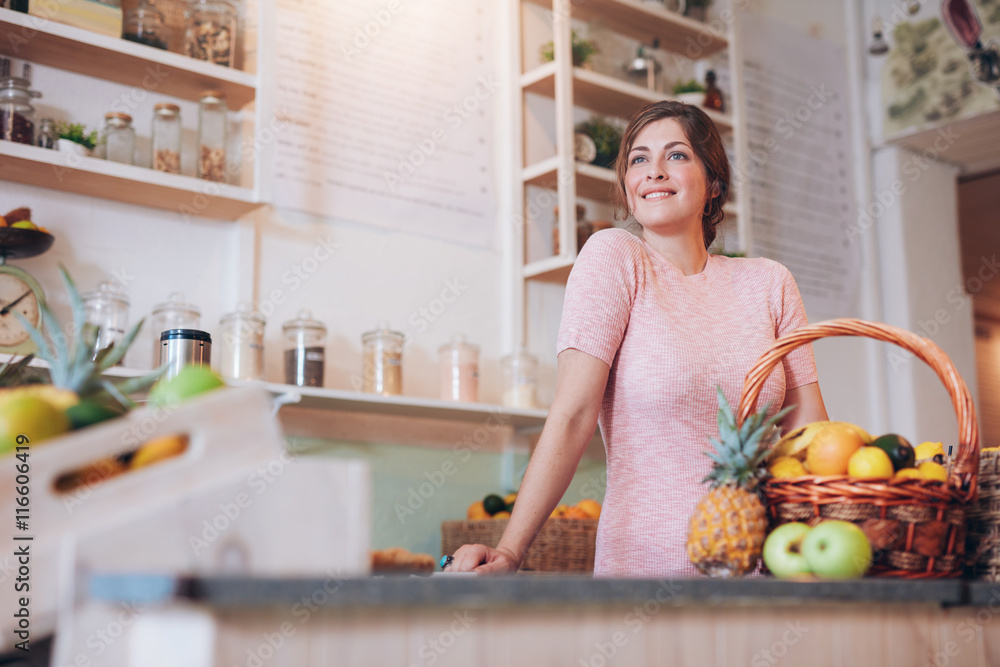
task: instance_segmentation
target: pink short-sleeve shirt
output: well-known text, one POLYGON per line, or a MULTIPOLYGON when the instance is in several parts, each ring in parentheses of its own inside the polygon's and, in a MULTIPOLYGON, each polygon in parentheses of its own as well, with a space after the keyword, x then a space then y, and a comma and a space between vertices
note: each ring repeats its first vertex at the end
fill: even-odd
MULTIPOLYGON (((781 264, 764 258, 737 259, 711 255, 702 273, 686 276, 641 239, 621 228, 599 232, 588 240, 574 266, 568 282, 556 352, 572 347, 601 359, 611 367, 598 421, 606 447, 608 484, 598 531, 595 576, 685 576, 698 574, 687 558, 685 545, 689 519, 697 503, 709 488, 701 482, 710 469, 709 440, 717 434, 717 385, 735 408, 746 373, 777 338, 808 322, 800 296, 792 274, 781 264)), ((808 344, 788 354, 766 381, 758 405, 771 404, 773 413, 780 409, 786 389, 818 381, 812 351, 808 344)))

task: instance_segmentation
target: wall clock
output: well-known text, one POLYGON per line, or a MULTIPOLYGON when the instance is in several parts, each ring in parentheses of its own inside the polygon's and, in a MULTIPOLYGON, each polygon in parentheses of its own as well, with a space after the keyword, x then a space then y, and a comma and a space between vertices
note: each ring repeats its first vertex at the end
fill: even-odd
POLYGON ((42 330, 41 307, 45 301, 44 292, 38 281, 25 270, 7 263, 8 259, 34 256, 46 251, 55 239, 49 234, 38 230, 4 227, 0 227, 0 353, 11 354, 30 354, 37 350, 27 331, 15 313, 19 313, 33 326, 42 330))

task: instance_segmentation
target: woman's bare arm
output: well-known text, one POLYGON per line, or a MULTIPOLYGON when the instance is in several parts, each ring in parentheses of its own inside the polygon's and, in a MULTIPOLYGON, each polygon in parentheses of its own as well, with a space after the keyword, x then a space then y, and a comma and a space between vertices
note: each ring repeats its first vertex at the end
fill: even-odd
POLYGON ((827 421, 828 417, 818 383, 814 382, 786 391, 783 407, 796 406, 782 421, 783 432, 788 432, 800 426, 816 421, 827 421))
POLYGON ((483 545, 466 545, 457 550, 449 572, 474 571, 481 574, 499 574, 516 572, 529 546, 567 489, 586 447, 594 433, 610 369, 606 363, 586 353, 570 348, 559 354, 555 397, 521 485, 510 521, 497 548, 492 549, 483 545))

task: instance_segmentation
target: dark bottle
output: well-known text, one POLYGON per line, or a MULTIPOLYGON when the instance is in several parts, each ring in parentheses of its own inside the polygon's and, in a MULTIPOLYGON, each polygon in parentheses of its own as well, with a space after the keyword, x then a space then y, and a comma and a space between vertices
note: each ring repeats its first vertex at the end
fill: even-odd
POLYGON ((706 73, 705 81, 706 85, 705 97, 703 105, 706 109, 710 109, 721 112, 724 112, 724 101, 722 91, 716 86, 716 76, 714 71, 710 70, 706 73))

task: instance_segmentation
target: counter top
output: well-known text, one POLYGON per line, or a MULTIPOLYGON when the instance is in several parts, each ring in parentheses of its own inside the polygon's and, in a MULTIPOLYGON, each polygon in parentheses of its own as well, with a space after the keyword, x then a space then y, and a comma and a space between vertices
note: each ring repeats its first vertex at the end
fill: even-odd
POLYGON ((653 599, 665 605, 806 604, 838 602, 921 603, 945 606, 1000 604, 1000 583, 941 580, 912 581, 874 578, 849 581, 800 582, 761 578, 730 580, 696 579, 609 579, 574 576, 526 574, 509 577, 477 577, 473 575, 394 576, 338 579, 332 576, 328 578, 283 579, 247 577, 176 577, 172 576, 103 574, 90 577, 89 590, 91 600, 144 602, 152 604, 186 600, 223 608, 275 607, 311 599, 315 605, 329 609, 460 605, 473 608, 491 608, 517 606, 635 604, 653 599))

